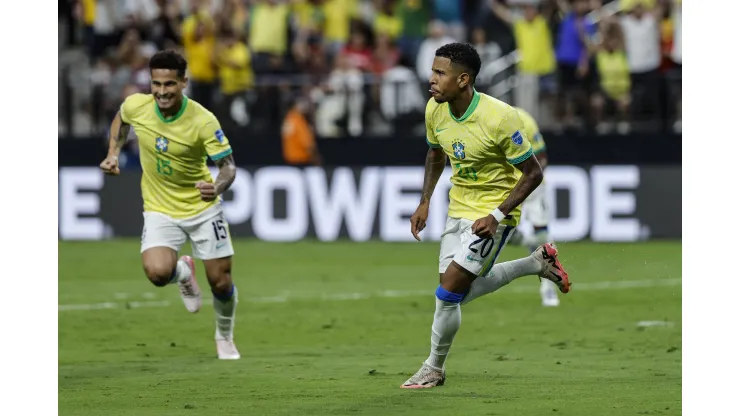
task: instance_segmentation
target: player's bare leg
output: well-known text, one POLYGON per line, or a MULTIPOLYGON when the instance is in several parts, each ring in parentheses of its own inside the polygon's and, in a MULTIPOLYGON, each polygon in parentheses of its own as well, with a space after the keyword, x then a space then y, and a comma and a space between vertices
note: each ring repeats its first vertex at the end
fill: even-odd
POLYGON ((153 247, 145 250, 142 254, 142 261, 145 273, 148 278, 155 286, 162 287, 172 283, 177 283, 179 287, 182 300, 187 310, 194 313, 200 309, 202 303, 201 292, 196 281, 194 265, 192 259, 188 256, 184 256, 178 260, 176 251, 168 247, 153 247))
POLYGON ((218 356, 219 359, 239 359, 240 355, 233 341, 233 332, 235 321, 235 315, 236 305, 238 301, 237 296, 237 290, 232 281, 231 272, 232 258, 230 257, 216 259, 204 260, 205 271, 213 294, 213 305, 216 318, 216 328, 215 337, 218 356))

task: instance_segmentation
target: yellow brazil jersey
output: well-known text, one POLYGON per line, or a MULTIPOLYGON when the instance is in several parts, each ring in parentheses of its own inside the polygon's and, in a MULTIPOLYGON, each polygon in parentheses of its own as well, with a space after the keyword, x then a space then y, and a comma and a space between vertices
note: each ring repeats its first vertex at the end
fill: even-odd
MULTIPOLYGON (((475 92, 472 102, 466 112, 458 119, 453 116, 447 103, 438 104, 431 98, 427 105, 425 116, 428 144, 432 147, 441 147, 450 159, 453 172, 451 179, 452 187, 449 194, 450 200, 448 215, 454 218, 463 218, 473 221, 486 216, 505 200, 518 181, 517 169, 514 165, 522 162, 532 156, 532 148, 523 123, 518 113, 509 105, 488 95, 475 92)), ((517 226, 521 211, 518 206, 502 224, 517 226)))
POLYGON ((195 186, 196 182, 201 181, 214 182, 206 164, 207 156, 215 161, 231 154, 232 150, 215 116, 198 103, 185 97, 180 111, 173 118, 165 119, 151 94, 134 94, 126 98, 119 111, 123 122, 132 126, 138 138, 142 174, 141 185, 145 212, 159 212, 179 219, 192 217, 217 204, 219 200, 206 202, 201 199, 199 190, 195 186))
POLYGON ((533 117, 523 109, 516 107, 518 113, 522 120, 527 137, 530 141, 532 146, 532 151, 535 155, 546 150, 546 146, 544 140, 537 123, 533 117))

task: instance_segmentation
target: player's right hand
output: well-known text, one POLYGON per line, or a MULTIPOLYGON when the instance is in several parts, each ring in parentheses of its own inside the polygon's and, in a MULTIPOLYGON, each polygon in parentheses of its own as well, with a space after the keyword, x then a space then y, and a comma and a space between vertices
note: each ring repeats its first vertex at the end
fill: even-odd
POLYGON ((417 241, 421 241, 419 234, 426 226, 426 221, 428 217, 429 204, 422 202, 411 217, 411 231, 414 237, 417 241))
POLYGON ((118 159, 116 156, 107 156, 106 158, 100 165, 101 170, 106 174, 111 175, 116 175, 120 174, 118 159))

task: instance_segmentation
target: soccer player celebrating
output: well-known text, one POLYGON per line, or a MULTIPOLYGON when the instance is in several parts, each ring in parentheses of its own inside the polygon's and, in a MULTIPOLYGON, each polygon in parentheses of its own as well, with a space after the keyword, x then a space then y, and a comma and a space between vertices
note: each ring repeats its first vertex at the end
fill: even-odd
POLYGON ((496 260, 518 222, 522 203, 542 181, 543 175, 519 115, 515 109, 503 102, 474 90, 474 83, 481 66, 480 56, 469 44, 452 43, 437 49, 430 80, 432 97, 427 105, 425 117, 429 149, 426 158, 422 197, 418 208, 411 218, 411 232, 418 241, 420 232, 425 228, 432 193, 449 157, 453 170, 447 223, 442 235, 439 259, 440 284, 436 291, 436 308, 432 326, 431 353, 420 369, 400 387, 405 388, 428 388, 443 385, 446 377, 445 362, 455 335, 461 324, 461 305, 499 289, 520 276, 536 275, 553 281, 564 294, 571 288, 568 276, 557 258, 557 251, 551 244, 543 244, 527 257, 496 265, 496 260))
MULTIPOLYGON (((550 216, 550 205, 544 182, 534 190, 522 204, 522 212, 521 216, 532 224, 534 233, 530 236, 525 236, 516 228, 508 243, 525 246, 532 253, 542 244, 552 241, 548 228, 550 216)), ((521 117, 526 135, 530 139, 533 153, 539 162, 544 174, 548 161, 545 142, 537 124, 533 117, 522 108, 515 108, 521 117)), ((542 279, 540 289, 542 305, 548 307, 555 307, 559 305, 559 301, 555 284, 547 279, 542 279)), ((515 172, 520 175, 519 171, 515 172)))
POLYGON ((228 226, 223 214, 220 195, 227 190, 235 178, 236 170, 231 148, 215 116, 200 104, 187 98, 183 93, 188 81, 186 75, 187 61, 175 51, 159 51, 150 59, 151 94, 134 94, 126 98, 111 124, 108 156, 99 166, 106 174, 119 175, 118 156, 132 126, 138 139, 142 172, 141 188, 144 205, 144 226, 142 234, 141 253, 145 274, 154 285, 160 287, 177 282, 186 310, 196 313, 202 305, 201 292, 197 284, 193 259, 189 256, 182 256, 178 261, 177 254, 188 238, 192 241, 193 257, 203 260, 207 278, 213 294, 213 305, 216 316, 216 346, 219 359, 239 359, 240 355, 233 342, 233 333, 237 293, 231 277, 231 258, 234 253, 228 226), (207 158, 213 160, 219 170, 217 178, 213 180, 206 163, 207 158))

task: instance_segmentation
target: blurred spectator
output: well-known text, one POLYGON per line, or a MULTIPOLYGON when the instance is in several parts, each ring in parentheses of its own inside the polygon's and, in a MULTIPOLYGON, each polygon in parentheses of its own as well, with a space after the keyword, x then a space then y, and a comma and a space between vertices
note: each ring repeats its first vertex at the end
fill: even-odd
POLYGON ((178 5, 172 1, 164 0, 159 0, 160 14, 152 23, 150 31, 151 39, 156 45, 159 50, 174 49, 181 43, 181 29, 179 21, 180 15, 180 11, 178 5))
POLYGON ((653 0, 633 0, 622 5, 628 13, 622 17, 621 22, 625 39, 625 44, 632 80, 633 95, 637 108, 655 114, 659 110, 660 79, 659 68, 661 63, 660 38, 660 32, 658 22, 662 20, 662 8, 653 0))
POLYGON ((515 15, 512 11, 497 0, 490 0, 490 5, 493 11, 500 19, 513 27, 514 35, 520 60, 518 64, 518 85, 515 91, 515 104, 531 114, 535 119, 540 119, 539 109, 540 105, 540 85, 544 86, 548 93, 555 93, 554 74, 556 65, 552 39, 546 20, 538 11, 536 2, 531 1, 523 3, 522 17, 515 15))
POLYGON ((376 15, 373 24, 373 28, 376 35, 382 35, 387 37, 394 41, 395 41, 401 36, 403 23, 400 17, 394 13, 394 4, 395 0, 381 0, 381 8, 376 15))
POLYGON ((251 55, 245 43, 237 37, 236 31, 228 26, 221 28, 221 37, 218 45, 216 62, 219 69, 219 75, 221 91, 223 98, 221 116, 222 121, 245 125, 248 120, 247 103, 247 92, 254 86, 254 76, 251 66, 251 55), (237 112, 237 108, 242 109, 240 117, 232 115, 237 112), (239 105, 234 106, 235 102, 239 105))
POLYGON ((316 90, 317 100, 319 104, 316 114, 316 126, 318 134, 323 137, 341 137, 341 131, 337 124, 342 118, 347 120, 347 132, 352 136, 360 136, 363 130, 362 121, 364 101, 362 73, 351 64, 347 55, 340 53, 335 59, 335 66, 322 90, 316 90))
POLYGON ((373 66, 373 53, 369 39, 369 31, 366 26, 359 24, 352 29, 349 42, 343 47, 340 54, 345 56, 349 65, 361 71, 371 71, 373 66))
POLYGON ((324 31, 324 37, 328 45, 330 55, 336 55, 344 44, 348 42, 350 35, 350 21, 359 14, 358 0, 325 0, 323 6, 323 10, 325 18, 324 31))
POLYGON ((428 81, 432 74, 432 66, 437 49, 446 44, 454 42, 456 40, 447 35, 447 26, 442 21, 434 20, 429 23, 428 37, 422 43, 416 61, 416 69, 418 77, 424 82, 428 81))
POLYGON ((384 72, 393 67, 398 63, 401 56, 400 50, 393 42, 390 38, 384 35, 379 35, 376 39, 376 45, 373 54, 373 65, 372 69, 375 74, 382 75, 384 72))
POLYGON ((316 143, 312 128, 308 120, 309 108, 309 102, 304 98, 300 97, 295 99, 284 119, 281 130, 283 157, 287 164, 300 167, 307 166, 317 166, 321 165, 321 158, 316 143))
POLYGON ((255 72, 259 74, 268 73, 281 69, 285 63, 284 61, 288 47, 290 7, 287 3, 276 0, 258 0, 251 10, 249 38, 249 46, 254 55, 253 65, 255 72))
POLYGON ((431 0, 399 0, 396 12, 400 17, 402 21, 402 33, 398 43, 401 51, 407 58, 413 60, 417 54, 426 34, 427 26, 431 16, 432 11, 431 0))
POLYGON ((497 43, 487 41, 486 36, 486 32, 481 28, 475 28, 472 33, 472 44, 480 55, 482 72, 484 68, 501 57, 502 53, 501 49, 497 43))
POLYGON ((182 29, 183 43, 189 71, 189 96, 209 110, 213 111, 213 100, 216 89, 216 70, 213 59, 216 39, 215 34, 215 23, 211 12, 208 6, 208 0, 192 0, 192 12, 183 22, 182 29))
POLYGON ((456 41, 465 41, 466 33, 463 23, 463 4, 462 0, 434 0, 434 18, 446 24, 450 35, 456 41))
POLYGON ((598 83, 598 87, 592 96, 593 117, 598 133, 602 134, 609 133, 610 125, 604 122, 604 109, 607 104, 616 108, 619 118, 617 125, 618 132, 623 135, 629 133, 629 108, 631 100, 631 85, 628 61, 624 46, 624 39, 621 26, 617 23, 601 26, 602 42, 595 55, 598 83))
POLYGON ((423 121, 423 116, 427 100, 421 92, 419 83, 408 59, 402 56, 399 62, 394 66, 386 71, 382 76, 380 95, 380 107, 384 118, 392 123, 397 134, 410 134, 413 127, 423 121))
POLYGON ((589 0, 572 0, 570 6, 563 2, 559 3, 565 16, 560 24, 557 37, 556 50, 559 84, 557 114, 560 126, 568 128, 575 127, 575 108, 578 103, 581 109, 586 110, 586 98, 589 69, 589 49, 590 39, 596 34, 596 24, 586 15, 590 10, 589 0))

